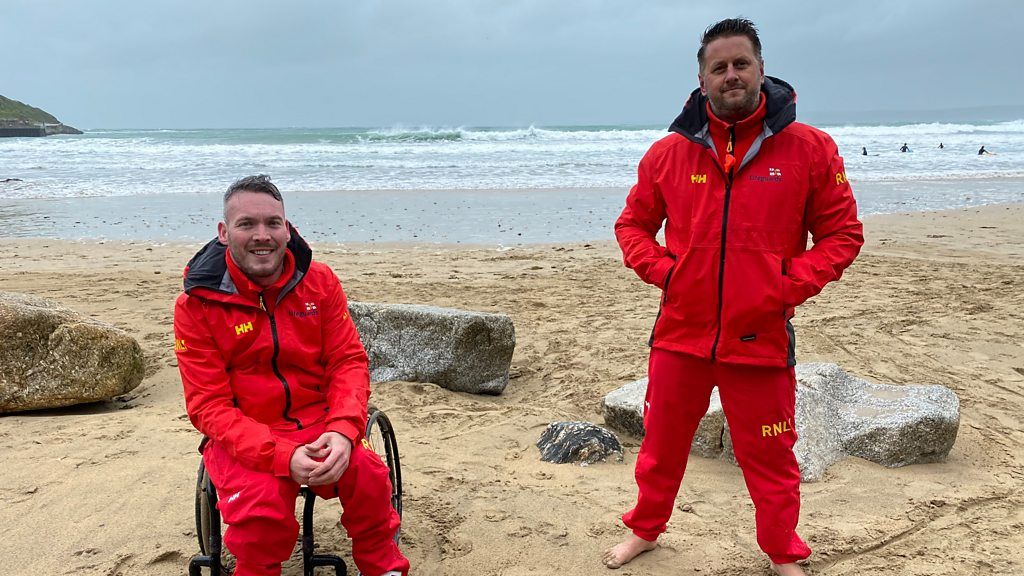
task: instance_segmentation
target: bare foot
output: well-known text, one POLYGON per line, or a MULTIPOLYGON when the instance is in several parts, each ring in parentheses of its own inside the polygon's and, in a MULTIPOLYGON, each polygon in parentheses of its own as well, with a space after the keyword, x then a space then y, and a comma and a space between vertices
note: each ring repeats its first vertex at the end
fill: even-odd
POLYGON ((617 569, 628 563, 641 553, 652 550, 657 547, 657 542, 645 540, 636 535, 631 533, 625 540, 605 551, 603 558, 603 562, 606 567, 610 569, 617 569))
POLYGON ((771 563, 771 570, 780 576, 807 576, 799 565, 795 563, 777 564, 771 563))

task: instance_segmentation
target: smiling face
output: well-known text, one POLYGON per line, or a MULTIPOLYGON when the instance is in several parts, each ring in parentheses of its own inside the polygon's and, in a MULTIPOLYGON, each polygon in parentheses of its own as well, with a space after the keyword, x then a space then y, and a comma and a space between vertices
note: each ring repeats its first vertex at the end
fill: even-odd
POLYGON ((702 93, 709 99, 712 110, 717 117, 728 123, 734 123, 747 117, 755 111, 759 103, 761 86, 764 79, 763 62, 757 55, 750 39, 744 35, 720 37, 708 43, 703 55, 703 63, 698 77, 702 93))
POLYGON ((286 247, 290 236, 282 202, 267 193, 241 191, 232 195, 225 206, 225 221, 218 223, 218 237, 220 242, 226 245, 233 262, 255 283, 264 287, 269 286, 278 280, 283 270, 286 247))

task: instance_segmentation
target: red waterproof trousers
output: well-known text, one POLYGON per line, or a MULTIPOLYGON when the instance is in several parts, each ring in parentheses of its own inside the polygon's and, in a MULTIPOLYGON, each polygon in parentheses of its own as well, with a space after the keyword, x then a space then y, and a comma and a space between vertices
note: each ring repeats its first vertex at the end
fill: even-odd
POLYGON ((692 356, 659 349, 652 349, 649 364, 649 380, 645 401, 644 420, 646 431, 636 463, 635 476, 639 490, 637 505, 623 516, 623 523, 642 539, 653 541, 666 529, 684 473, 692 440, 700 420, 707 411, 713 387, 717 386, 729 426, 735 454, 754 505, 758 544, 775 564, 785 564, 808 557, 811 551, 796 533, 800 504, 800 472, 792 449, 797 439, 794 424, 796 379, 794 369, 713 363, 692 356))
MULTIPOLYGON (((281 574, 281 563, 290 556, 295 546, 299 528, 295 515, 296 499, 301 486, 290 478, 277 476, 245 467, 214 441, 205 447, 203 456, 206 467, 219 495, 218 507, 225 523, 229 525, 224 536, 225 545, 236 557, 235 576, 276 576, 281 574)), ((344 508, 340 520, 352 541, 352 557, 360 572, 368 576, 377 576, 393 570, 408 574, 409 563, 399 550, 393 538, 401 522, 390 501, 391 485, 387 467, 374 452, 357 443, 353 447, 348 468, 336 484, 310 487, 321 498, 339 498, 344 508)), ((319 424, 297 431, 282 433, 287 439, 302 443, 312 442, 324 432, 324 424, 319 424)))

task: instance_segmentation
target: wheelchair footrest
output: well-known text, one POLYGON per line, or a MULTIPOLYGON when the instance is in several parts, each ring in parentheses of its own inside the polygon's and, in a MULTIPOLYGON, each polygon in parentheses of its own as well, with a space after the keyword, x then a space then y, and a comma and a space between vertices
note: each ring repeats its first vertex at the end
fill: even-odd
POLYGON ((310 558, 305 567, 306 572, 308 576, 312 576, 314 572, 313 569, 316 567, 334 567, 336 576, 347 576, 347 571, 346 566, 343 560, 338 555, 314 554, 310 558))

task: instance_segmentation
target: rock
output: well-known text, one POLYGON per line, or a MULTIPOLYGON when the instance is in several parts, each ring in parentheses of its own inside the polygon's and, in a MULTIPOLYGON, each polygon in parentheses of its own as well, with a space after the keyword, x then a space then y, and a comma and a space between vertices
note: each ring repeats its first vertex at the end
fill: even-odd
POLYGON ((582 465, 589 465, 613 455, 621 462, 623 458, 621 444, 613 433, 597 425, 587 422, 554 422, 545 429, 537 443, 543 461, 558 463, 578 462, 582 465))
POLYGON ((605 424, 612 428, 631 435, 642 438, 645 434, 643 419, 643 407, 648 381, 646 377, 627 384, 607 394, 604 398, 603 409, 605 424))
MULTIPOLYGON (((898 467, 913 464, 937 462, 945 459, 955 442, 959 424, 959 400, 955 393, 946 387, 934 385, 909 385, 899 386, 875 384, 850 375, 834 364, 815 363, 798 366, 798 379, 807 392, 814 391, 830 401, 832 406, 828 412, 836 419, 828 424, 833 430, 846 454, 866 459, 888 467, 898 467)), ((800 434, 800 414, 797 413, 797 429, 800 434)))
MULTIPOLYGON (((819 480, 829 466, 848 455, 857 456, 888 467, 942 461, 955 443, 959 422, 959 401, 953 391, 941 386, 911 385, 900 386, 875 384, 850 375, 834 364, 809 363, 796 366, 798 384, 795 421, 798 439, 794 448, 804 482, 819 480)), ((604 397, 605 423, 615 429, 639 436, 643 433, 641 406, 646 392, 647 378, 626 385, 604 397)), ((691 453, 707 457, 722 457, 735 463, 731 442, 716 388, 708 412, 701 421, 691 447, 691 453)))
POLYGON ((48 300, 16 293, 0 292, 0 413, 60 407, 105 400, 131 391, 141 382, 144 372, 144 359, 139 344, 125 332, 117 328, 83 316, 48 300))
MULTIPOLYGON (((639 380, 629 383, 606 395, 603 404, 605 424, 614 429, 642 438, 645 434, 642 407, 645 397, 648 380, 646 377, 639 380)), ((708 411, 699 424, 691 448, 691 452, 706 457, 717 457, 723 453, 723 435, 725 420, 717 388, 712 393, 708 411)))
POLYGON ((372 380, 376 382, 397 380, 434 383, 454 391, 484 394, 500 394, 508 383, 510 366, 515 344, 515 331, 511 320, 507 315, 475 312, 418 305, 361 303, 349 302, 349 309, 368 353, 372 380))

